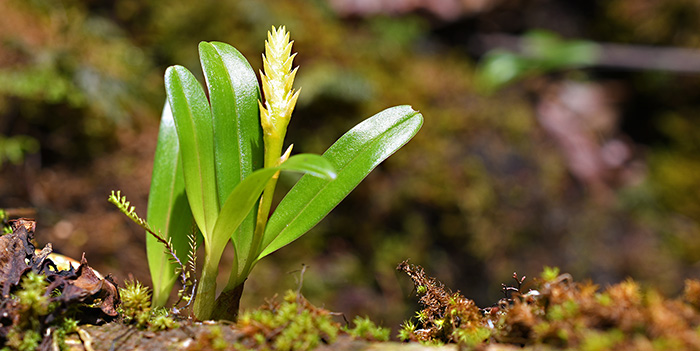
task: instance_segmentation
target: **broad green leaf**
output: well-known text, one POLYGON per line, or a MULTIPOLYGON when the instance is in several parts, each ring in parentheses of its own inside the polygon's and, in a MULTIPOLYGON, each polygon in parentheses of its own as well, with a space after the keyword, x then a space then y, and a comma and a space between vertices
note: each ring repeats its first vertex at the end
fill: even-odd
POLYGON ((219 42, 200 42, 199 47, 200 59, 208 90, 213 120, 217 188, 218 192, 219 206, 223 204, 234 187, 256 169, 261 167, 263 158, 262 129, 259 120, 258 102, 260 98, 258 82, 254 71, 242 54, 230 45, 219 42))
MULTIPOLYGON (((214 127, 216 175, 219 206, 221 207, 235 186, 255 170, 262 167, 263 157, 262 128, 259 120, 258 101, 260 97, 258 81, 254 71, 243 55, 233 47, 227 44, 218 42, 201 42, 199 46, 200 58, 208 89, 214 127)), ((255 228, 255 211, 251 211, 235 232, 231 232, 230 236, 252 235, 255 228)))
POLYGON ((171 107, 178 136, 185 183, 186 192, 193 216, 205 239, 205 245, 209 244, 210 235, 219 212, 218 198, 216 186, 213 131, 213 123, 206 96, 200 84, 189 70, 181 66, 171 66, 165 72, 165 85, 169 103, 171 107))
POLYGON ((387 109, 360 123, 335 142, 323 155, 337 170, 337 178, 330 182, 304 175, 279 204, 268 222, 263 239, 261 253, 259 259, 290 243, 308 231, 318 223, 368 175, 371 170, 405 144, 418 132, 423 122, 423 116, 408 106, 398 106, 387 109))
MULTIPOLYGON (((235 230, 255 206, 268 181, 279 171, 286 171, 303 172, 318 179, 322 182, 327 182, 336 176, 335 169, 326 159, 319 155, 309 154, 299 154, 291 157, 280 165, 276 167, 259 169, 243 180, 231 193, 222 208, 214 229, 213 235, 211 256, 217 263, 230 236, 231 231, 235 230)), ((251 235, 244 235, 233 237, 233 242, 239 267, 244 267, 247 260, 256 258, 247 256, 253 239, 251 235)))
MULTIPOLYGON (((147 211, 147 222, 167 241, 169 237, 172 245, 183 264, 186 260, 188 251, 188 236, 193 220, 186 197, 182 165, 179 158, 179 144, 170 106, 167 101, 163 109, 154 161, 147 211)), ((153 306, 162 306, 166 303, 177 277, 175 273, 177 265, 170 260, 170 255, 166 253, 163 244, 159 242, 151 235, 147 233, 146 237, 147 255, 153 287, 153 306)))

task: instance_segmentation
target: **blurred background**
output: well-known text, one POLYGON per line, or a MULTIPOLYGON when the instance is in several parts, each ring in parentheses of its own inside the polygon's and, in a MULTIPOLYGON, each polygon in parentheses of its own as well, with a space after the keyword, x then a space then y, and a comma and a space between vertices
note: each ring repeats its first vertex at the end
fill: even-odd
MULTIPOLYGON (((143 232, 106 201, 111 190, 122 190, 144 218, 159 119, 164 100, 163 73, 168 65, 182 64, 201 76, 197 54, 198 41, 219 40, 235 45, 258 71, 267 30, 273 25, 286 25, 291 32, 299 70, 296 87, 304 87, 286 139, 299 152, 322 152, 353 125, 387 107, 407 103, 423 113, 426 123, 415 139, 381 165, 313 231, 259 263, 246 285, 243 306, 251 309, 277 293, 297 288, 302 264, 306 264, 302 291, 313 303, 348 316, 367 315, 393 329, 414 313, 409 279, 396 273, 395 266, 406 258, 485 308, 501 298, 501 283, 510 283, 513 272, 533 278, 547 265, 603 285, 631 277, 671 295, 679 292, 685 278, 698 278, 700 271, 700 84, 700 2, 693 0, 621 0, 595 1, 513 0, 296 0, 185 1, 125 0, 110 1, 2 0, 0 6, 0 208, 12 208, 17 215, 37 217, 38 244, 52 243, 55 251, 78 258, 84 251, 90 264, 103 273, 113 273, 119 282, 131 276, 149 283, 143 232)), ((281 180, 289 187, 295 179, 288 177, 281 180)))

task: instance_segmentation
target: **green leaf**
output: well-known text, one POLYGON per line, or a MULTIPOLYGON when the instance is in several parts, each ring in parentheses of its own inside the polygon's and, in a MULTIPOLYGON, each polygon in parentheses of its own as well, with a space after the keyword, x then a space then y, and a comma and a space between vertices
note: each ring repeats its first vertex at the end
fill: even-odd
MULTIPOLYGON (((215 152, 216 176, 219 206, 221 207, 235 186, 263 164, 262 128, 259 119, 258 103, 260 96, 258 81, 254 71, 243 55, 232 46, 219 42, 200 42, 199 47, 200 59, 208 90, 213 119, 215 152)), ((255 214, 253 210, 235 231, 230 233, 231 237, 252 235, 255 229, 255 214)))
POLYGON ((236 185, 256 169, 262 166, 263 157, 262 130, 259 120, 258 102, 260 98, 258 82, 254 71, 242 54, 230 45, 218 42, 200 42, 199 47, 200 59, 208 90, 213 120, 215 152, 216 176, 219 204, 221 206, 236 185))
MULTIPOLYGON (((268 181, 279 171, 285 171, 304 172, 322 182, 327 182, 336 176, 334 167, 323 156, 311 154, 300 154, 291 157, 280 165, 276 167, 259 169, 246 178, 232 191, 221 210, 220 215, 215 225, 213 235, 211 257, 217 263, 230 236, 231 231, 235 230, 250 212, 257 202, 268 181)), ((252 234, 232 237, 238 263, 238 267, 245 267, 245 262, 256 257, 247 257, 253 239, 252 234)))
POLYGON ((280 203, 268 222, 263 239, 261 252, 257 260, 288 244, 304 234, 318 223, 368 175, 371 170, 405 144, 418 132, 423 122, 423 116, 408 106, 397 106, 383 111, 365 120, 344 135, 322 155, 337 169, 337 177, 332 181, 325 181, 305 175, 301 178, 280 203))
MULTIPOLYGON (((163 110, 155 155, 147 212, 147 222, 166 240, 170 238, 172 246, 182 262, 186 262, 188 250, 188 231, 191 227, 193 219, 185 193, 184 177, 179 156, 179 144, 170 105, 166 103, 163 110)), ((147 233, 146 237, 147 255, 153 287, 153 306, 162 306, 166 303, 177 277, 175 273, 177 265, 170 261, 170 255, 166 253, 162 243, 158 242, 153 236, 147 233)))
POLYGON ((216 186, 213 129, 213 125, 208 103, 202 87, 190 71, 181 66, 171 66, 165 72, 165 85, 168 98, 172 111, 177 131, 184 174, 186 192, 193 216, 205 239, 205 245, 209 244, 210 235, 219 212, 219 206, 216 186))
POLYGON ((530 63, 527 59, 513 53, 499 50, 495 50, 486 54, 479 63, 476 73, 476 82, 479 89, 486 93, 491 93, 507 84, 520 78, 529 72, 532 68, 530 63))

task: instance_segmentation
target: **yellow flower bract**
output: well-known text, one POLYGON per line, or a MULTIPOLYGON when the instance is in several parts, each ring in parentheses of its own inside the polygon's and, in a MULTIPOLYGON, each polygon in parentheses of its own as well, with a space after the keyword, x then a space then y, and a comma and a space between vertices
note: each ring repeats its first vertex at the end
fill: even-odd
POLYGON ((265 44, 265 54, 263 54, 263 72, 260 73, 265 100, 264 104, 260 103, 261 123, 266 136, 283 139, 293 110, 295 106, 299 93, 292 88, 297 68, 292 69, 292 63, 296 54, 291 53, 293 41, 290 41, 290 36, 283 25, 277 29, 273 25, 272 30, 268 32, 268 38, 265 44))

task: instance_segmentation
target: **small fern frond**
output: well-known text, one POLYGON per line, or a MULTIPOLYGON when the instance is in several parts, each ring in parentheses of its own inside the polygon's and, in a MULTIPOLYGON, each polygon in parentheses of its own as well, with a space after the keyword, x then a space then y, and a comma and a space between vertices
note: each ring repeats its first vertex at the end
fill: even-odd
POLYGON ((164 245, 165 251, 169 256, 169 261, 175 263, 177 266, 175 273, 176 275, 180 275, 183 285, 187 283, 186 275, 183 274, 186 270, 180 259, 179 259, 173 246, 172 245, 170 237, 167 241, 158 233, 156 233, 146 221, 139 217, 135 210, 135 206, 131 206, 130 202, 127 200, 126 196, 122 196, 120 191, 112 191, 108 199, 109 202, 113 204, 123 213, 133 221, 144 229, 148 233, 153 236, 156 240, 164 245))
POLYGON ((116 192, 112 191, 110 197, 109 195, 108 201, 113 204, 123 213, 133 221, 144 229, 149 232, 153 231, 147 222, 143 219, 139 217, 135 210, 135 206, 131 206, 130 202, 127 200, 126 196, 121 196, 121 191, 116 192))
POLYGON ((188 268, 192 273, 196 272, 196 263, 197 257, 196 253, 197 249, 197 239, 196 230, 193 229, 188 236, 189 240, 189 244, 188 261, 188 268))
POLYGON ((189 242, 189 250, 186 264, 188 269, 183 269, 178 272, 182 285, 181 289, 178 290, 178 299, 171 310, 174 314, 178 314, 190 306, 193 301, 197 283, 196 274, 196 263, 197 257, 196 253, 197 247, 197 231, 196 227, 193 227, 188 236, 189 242), (176 307, 181 304, 184 300, 185 304, 182 308, 176 307))

